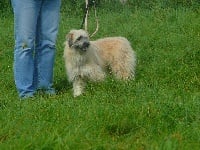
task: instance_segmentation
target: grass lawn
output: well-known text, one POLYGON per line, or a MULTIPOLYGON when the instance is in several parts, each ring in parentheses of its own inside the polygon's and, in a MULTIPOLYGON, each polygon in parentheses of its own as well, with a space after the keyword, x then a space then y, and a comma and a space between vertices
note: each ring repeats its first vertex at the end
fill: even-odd
MULTIPOLYGON (((100 24, 100 28, 98 32, 91 40, 107 36, 123 36, 128 38, 137 54, 137 59, 136 80, 128 82, 117 81, 110 76, 104 81, 100 83, 88 83, 86 89, 86 93, 78 98, 73 98, 72 91, 72 86, 67 80, 64 67, 64 62, 62 57, 66 32, 73 28, 79 28, 82 20, 80 15, 75 17, 62 12, 58 37, 54 79, 54 85, 57 91, 57 95, 52 97, 42 95, 38 95, 31 100, 21 101, 18 98, 13 79, 13 48, 14 44, 13 33, 13 15, 1 16, 0 21, 0 108, 0 149, 63 149, 76 150, 80 149, 113 150, 147 149, 158 150, 174 150, 178 149, 183 150, 187 150, 191 149, 196 150, 200 149, 200 17, 199 12, 189 10, 159 9, 152 10, 132 9, 124 9, 124 11, 119 13, 115 12, 99 11, 98 14, 100 24)), ((89 25, 90 33, 95 29, 94 16, 91 13, 89 25)))

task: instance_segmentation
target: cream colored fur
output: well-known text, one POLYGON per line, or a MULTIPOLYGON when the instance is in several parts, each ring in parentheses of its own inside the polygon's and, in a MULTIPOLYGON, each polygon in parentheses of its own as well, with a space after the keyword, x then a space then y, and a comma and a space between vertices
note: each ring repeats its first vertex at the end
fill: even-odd
POLYGON ((122 79, 126 80, 129 79, 133 79, 135 74, 136 58, 135 53, 132 48, 129 42, 126 38, 122 37, 109 37, 101 39, 94 41, 89 41, 88 33, 83 30, 71 30, 69 34, 67 35, 67 39, 65 43, 65 47, 64 54, 65 65, 69 81, 73 83, 74 97, 78 96, 82 94, 84 90, 85 84, 87 80, 98 81, 103 80, 108 70, 110 70, 117 79, 122 79), (74 45, 78 45, 78 46, 82 47, 84 42, 89 42, 90 44, 86 50, 82 50, 75 47, 74 45), (87 37, 82 40, 76 41, 80 37, 87 37))

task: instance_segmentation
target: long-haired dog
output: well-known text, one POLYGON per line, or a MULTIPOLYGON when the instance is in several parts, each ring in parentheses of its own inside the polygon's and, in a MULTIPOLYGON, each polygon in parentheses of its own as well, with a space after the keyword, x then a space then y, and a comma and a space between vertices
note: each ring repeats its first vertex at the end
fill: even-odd
POLYGON ((84 90, 85 84, 87 80, 98 81, 103 80, 108 70, 112 72, 113 75, 118 79, 123 79, 125 80, 134 78, 136 62, 136 58, 135 53, 132 48, 129 42, 126 38, 122 37, 109 37, 101 39, 94 41, 89 41, 89 37, 87 32, 83 30, 72 30, 67 34, 66 39, 64 53, 65 66, 67 72, 68 80, 73 83, 73 93, 74 97, 78 96, 82 94, 84 90))

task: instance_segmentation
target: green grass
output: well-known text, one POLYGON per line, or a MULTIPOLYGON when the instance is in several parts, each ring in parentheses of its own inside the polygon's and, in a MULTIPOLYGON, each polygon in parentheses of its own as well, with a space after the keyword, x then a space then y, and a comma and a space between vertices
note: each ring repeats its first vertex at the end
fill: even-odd
MULTIPOLYGON (((132 149, 173 150, 178 149, 183 150, 187 150, 191 149, 196 150, 200 149, 200 23, 200 18, 198 13, 190 10, 159 9, 147 10, 136 9, 132 11, 129 9, 119 13, 115 12, 99 11, 98 14, 100 25, 100 29, 93 39, 108 36, 124 36, 128 38, 137 54, 137 62, 136 77, 135 81, 125 82, 115 80, 109 76, 104 82, 98 83, 88 83, 85 95, 73 99, 71 85, 66 78, 63 59, 63 44, 66 34, 70 29, 79 27, 81 22, 81 16, 73 16, 63 13, 61 19, 57 45, 57 53, 55 66, 54 83, 58 93, 55 97, 50 97, 43 95, 38 95, 33 99, 21 102, 18 98, 13 79, 13 47, 14 43, 13 34, 13 16, 1 17, 0 32, 0 106, 0 149, 76 149, 95 149, 99 150, 108 149, 120 149, 127 150, 132 149)), ((89 25, 90 33, 94 30, 95 26, 94 19, 91 13, 89 25)))

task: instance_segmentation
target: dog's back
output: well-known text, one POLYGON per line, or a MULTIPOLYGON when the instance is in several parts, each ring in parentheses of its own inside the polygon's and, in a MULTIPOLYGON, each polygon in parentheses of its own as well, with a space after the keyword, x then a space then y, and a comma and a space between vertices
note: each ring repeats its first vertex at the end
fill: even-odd
POLYGON ((91 41, 92 45, 93 45, 96 47, 100 57, 106 63, 103 65, 108 65, 117 78, 127 79, 128 78, 134 77, 135 68, 136 62, 136 58, 134 50, 132 48, 130 43, 126 38, 122 37, 106 37, 108 38, 99 39, 95 41, 91 41))

